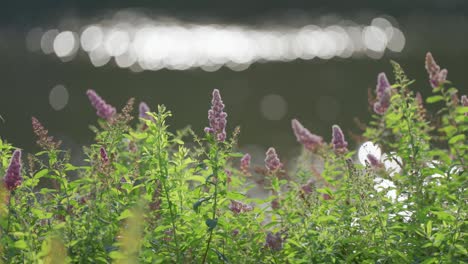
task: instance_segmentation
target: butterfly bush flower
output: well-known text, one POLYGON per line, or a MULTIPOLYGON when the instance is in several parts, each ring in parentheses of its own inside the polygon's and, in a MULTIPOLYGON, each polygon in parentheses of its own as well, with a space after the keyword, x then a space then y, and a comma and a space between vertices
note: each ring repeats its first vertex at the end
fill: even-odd
POLYGON ((23 179, 21 175, 21 154, 22 154, 21 150, 15 150, 13 154, 5 175, 4 180, 5 187, 10 191, 14 191, 17 187, 21 185, 23 179))
POLYGON ((48 130, 46 130, 42 124, 41 124, 37 118, 33 117, 32 118, 32 126, 34 134, 39 138, 36 142, 40 147, 47 150, 51 150, 56 149, 60 146, 61 142, 62 141, 59 141, 55 142, 53 137, 49 136, 48 135, 48 130))
MULTIPOLYGON (((462 95, 461 98, 461 100, 462 106, 467 107, 468 105, 468 97, 466 95, 462 95)), ((468 112, 465 112, 465 116, 468 116, 468 112)))
POLYGON ((443 69, 441 70, 439 65, 437 64, 432 55, 429 51, 426 55, 425 63, 425 67, 429 75, 430 83, 433 88, 439 87, 442 84, 446 81, 447 73, 448 73, 447 69, 443 69))
POLYGON ((378 75, 376 90, 377 101, 374 103, 373 108, 375 113, 382 115, 386 112, 390 105, 391 93, 391 86, 385 74, 383 72, 378 75))
POLYGON ((249 175, 249 169, 251 161, 251 155, 247 153, 241 158, 240 163, 240 168, 241 172, 245 175, 249 175))
POLYGON ((278 232, 274 234, 272 232, 268 232, 267 236, 266 237, 266 241, 265 246, 273 251, 280 251, 283 247, 283 239, 280 232, 278 232))
POLYGON ((100 153, 101 161, 105 164, 109 162, 108 154, 107 153, 104 147, 101 147, 100 149, 100 153))
POLYGON ((227 122, 227 113, 223 111, 225 106, 222 101, 220 93, 218 89, 214 89, 212 95, 212 106, 208 113, 208 118, 210 126, 205 128, 205 132, 213 134, 219 142, 223 142, 226 138, 226 132, 225 130, 227 122))
POLYGON ((92 105, 96 110, 96 114, 100 117, 107 120, 111 119, 115 114, 116 113, 116 109, 112 106, 106 103, 94 90, 90 89, 89 88, 86 93, 92 105))
POLYGON ((380 97, 386 90, 391 88, 391 86, 385 73, 383 72, 378 75, 378 77, 376 89, 376 93, 377 97, 380 97))
POLYGON ((296 137, 298 142, 302 144, 305 148, 311 151, 315 150, 315 149, 323 143, 323 141, 322 137, 316 135, 311 133, 308 129, 304 128, 302 124, 296 119, 293 119, 291 122, 293 131, 296 137))
POLYGON ((278 198, 276 198, 272 200, 271 203, 271 208, 275 210, 279 209, 281 208, 281 204, 278 198))
POLYGON ((309 179, 306 184, 302 185, 301 188, 302 193, 307 194, 305 195, 310 194, 313 192, 315 185, 315 181, 313 179, 309 179))
POLYGON ((139 118, 143 119, 150 120, 154 121, 154 118, 147 113, 151 111, 149 107, 145 102, 141 102, 139 105, 139 118))
POLYGON ((333 125, 332 128, 332 139, 333 149, 334 149, 336 153, 343 153, 347 151, 347 147, 348 145, 347 141, 345 141, 344 135, 341 129, 338 125, 333 125))
POLYGON ((282 168, 283 164, 281 163, 276 151, 273 147, 271 147, 267 150, 266 154, 265 165, 269 172, 274 172, 282 168))
POLYGON ((243 203, 239 201, 233 200, 231 200, 231 204, 229 205, 229 209, 235 214, 237 215, 238 214, 251 211, 253 210, 253 207, 247 204, 243 203))
POLYGON ((382 165, 379 159, 375 156, 371 154, 368 154, 367 156, 367 160, 368 160, 371 167, 378 168, 382 166, 382 165))

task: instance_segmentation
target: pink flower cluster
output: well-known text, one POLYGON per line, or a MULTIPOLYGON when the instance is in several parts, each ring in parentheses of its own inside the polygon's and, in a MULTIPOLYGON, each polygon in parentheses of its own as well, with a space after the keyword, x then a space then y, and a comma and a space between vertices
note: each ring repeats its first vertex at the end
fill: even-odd
POLYGON ((437 64, 432 55, 429 51, 426 55, 425 63, 425 67, 429 75, 430 85, 434 88, 438 87, 442 84, 446 82, 447 75, 448 73, 447 69, 443 69, 441 70, 439 65, 437 64))
POLYGON ((210 126, 205 128, 205 132, 213 134, 219 142, 225 141, 226 137, 226 132, 225 130, 227 122, 227 113, 223 111, 225 106, 222 101, 220 93, 218 89, 214 89, 212 95, 212 106, 208 113, 208 118, 210 126))
POLYGON ((22 154, 21 150, 15 150, 13 154, 9 165, 7 169, 6 174, 4 178, 4 182, 5 186, 9 191, 13 191, 14 190, 19 186, 21 185, 23 179, 21 175, 21 154, 22 154))
POLYGON ((233 200, 231 200, 231 205, 230 203, 229 208, 234 214, 238 214, 251 211, 253 210, 253 207, 247 204, 243 203, 239 201, 233 200))
POLYGON ((297 119, 293 119, 291 122, 293 131, 296 137, 298 142, 302 144, 305 148, 311 151, 313 151, 323 143, 323 139, 320 136, 313 134, 300 123, 297 119))
POLYGON ((266 154, 265 165, 268 171, 271 173, 275 172, 283 167, 283 165, 280 161, 275 149, 272 147, 271 147, 267 150, 266 154))
POLYGON ((89 88, 86 93, 92 105, 96 110, 96 114, 100 117, 107 120, 111 119, 115 114, 116 113, 116 109, 112 106, 106 103, 94 90, 90 89, 89 88))
POLYGON ((373 108, 375 113, 382 115, 386 112, 390 105, 391 93, 391 86, 385 74, 383 72, 378 75, 376 90, 377 101, 374 104, 373 108))
POLYGON ((334 149, 336 153, 343 153, 347 151, 347 148, 348 144, 340 127, 337 125, 333 125, 332 128, 332 141, 333 149, 334 149))
POLYGON ((240 163, 240 168, 241 172, 245 175, 250 175, 249 169, 251 161, 251 155, 247 153, 241 158, 240 163))
MULTIPOLYGON (((466 95, 462 95, 461 98, 461 100, 462 106, 467 107, 468 105, 468 97, 466 95)), ((468 112, 465 112, 465 116, 468 116, 468 112)))

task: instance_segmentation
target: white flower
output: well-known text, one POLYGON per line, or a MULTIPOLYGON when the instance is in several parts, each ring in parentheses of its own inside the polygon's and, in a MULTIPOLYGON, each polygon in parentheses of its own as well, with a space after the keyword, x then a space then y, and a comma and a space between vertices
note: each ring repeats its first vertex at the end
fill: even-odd
POLYGON ((397 173, 401 172, 402 168, 401 167, 402 162, 402 158, 398 156, 397 156, 395 152, 391 152, 387 155, 385 152, 382 156, 383 163, 386 170, 389 174, 389 176, 393 176, 396 172, 397 173))
POLYGON ((373 156, 378 160, 381 160, 381 156, 382 156, 380 147, 370 141, 367 141, 360 146, 358 153, 358 157, 361 164, 364 165, 371 163, 368 159, 369 154, 373 156))
POLYGON ((387 172, 392 176, 396 173, 398 173, 402 170, 401 166, 402 162, 402 157, 397 156, 395 152, 391 152, 388 154, 384 153, 382 156, 382 152, 379 146, 370 141, 367 141, 360 146, 358 153, 358 158, 361 164, 364 165, 370 164, 371 162, 368 157, 370 155, 374 156, 378 161, 382 162, 387 172))

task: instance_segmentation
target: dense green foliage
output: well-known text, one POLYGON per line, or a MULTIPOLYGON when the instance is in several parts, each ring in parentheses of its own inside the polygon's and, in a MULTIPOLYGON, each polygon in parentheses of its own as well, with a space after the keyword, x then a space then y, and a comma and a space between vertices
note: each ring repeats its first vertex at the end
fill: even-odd
MULTIPOLYGON (((37 132, 43 151, 23 158, 23 182, 14 190, 2 189, 0 200, 0 262, 9 263, 223 263, 465 263, 467 259, 467 169, 468 150, 466 139, 468 127, 468 108, 458 102, 457 90, 447 81, 433 89, 433 95, 425 99, 438 111, 430 114, 415 97, 413 86, 398 64, 394 63, 395 80, 391 90, 391 102, 384 115, 374 115, 363 134, 364 138, 377 144, 399 168, 397 172, 386 169, 382 163, 362 165, 355 162, 355 151, 336 152, 331 144, 323 144, 312 150, 304 149, 296 164, 280 170, 252 169, 248 172, 238 169, 239 159, 243 154, 238 152, 236 143, 239 130, 235 129, 225 141, 219 141, 209 132, 200 137, 188 128, 174 134, 169 132, 167 122, 172 114, 162 106, 134 127, 130 126, 133 100, 111 120, 99 120, 99 127, 94 127, 96 143, 85 148, 87 166, 71 165, 68 152, 60 149, 52 139, 37 132), (258 184, 271 195, 261 198, 248 196, 258 184), (376 178, 393 181, 384 191, 374 187, 376 178)), ((6 172, 14 148, 4 141, 0 141, 0 174, 6 172)))

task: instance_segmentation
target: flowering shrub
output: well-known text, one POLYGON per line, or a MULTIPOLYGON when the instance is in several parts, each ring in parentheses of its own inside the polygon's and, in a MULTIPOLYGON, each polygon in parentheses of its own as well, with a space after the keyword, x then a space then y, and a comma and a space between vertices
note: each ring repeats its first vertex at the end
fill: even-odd
POLYGON ((21 156, 21 151, 0 140, 0 172, 4 174, 0 192, 0 262, 11 263, 336 263, 460 263, 467 260, 467 206, 466 202, 468 148, 466 142, 468 111, 466 96, 460 97, 447 79, 447 70, 441 70, 430 53, 426 61, 432 93, 424 102, 439 107, 435 114, 426 110, 421 95, 414 94, 413 85, 398 64, 393 62, 395 81, 391 84, 384 73, 379 74, 375 97, 371 109, 376 111, 361 137, 366 140, 357 153, 350 147, 345 134, 337 124, 332 127, 330 135, 314 135, 294 118, 291 133, 304 148, 297 164, 283 163, 286 159, 272 147, 266 151, 264 164, 254 164, 249 153, 238 153, 236 143, 239 129, 229 132, 225 107, 218 89, 212 93, 212 106, 208 113, 208 125, 202 137, 190 129, 169 133, 167 122, 172 114, 161 104, 154 113, 145 103, 140 103, 138 125, 131 126, 133 99, 119 112, 90 89, 87 93, 99 117, 94 144, 85 148, 86 166, 71 165, 69 155, 36 118, 32 119, 33 128, 43 152, 21 156), (260 184, 270 195, 264 197, 252 196, 252 189, 260 184))

